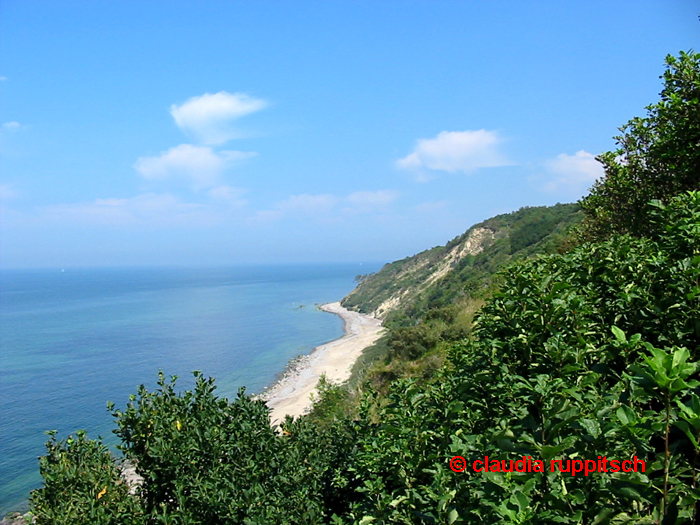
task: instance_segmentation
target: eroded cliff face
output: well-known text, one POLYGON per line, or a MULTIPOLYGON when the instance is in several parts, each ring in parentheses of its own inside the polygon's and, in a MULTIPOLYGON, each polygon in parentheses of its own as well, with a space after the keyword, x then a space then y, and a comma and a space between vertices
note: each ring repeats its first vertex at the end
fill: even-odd
POLYGON ((352 300, 357 298, 361 310, 381 319, 407 301, 416 296, 441 279, 448 275, 465 257, 480 254, 495 237, 497 231, 484 227, 475 227, 468 231, 460 242, 451 247, 441 247, 426 251, 393 264, 398 268, 391 268, 390 264, 379 273, 360 283, 356 289, 346 299, 352 300), (362 298, 366 294, 374 294, 369 300, 362 298))
POLYGON ((493 240, 495 234, 494 230, 487 228, 473 228, 464 241, 456 246, 447 253, 443 259, 427 278, 426 286, 432 284, 446 275, 463 259, 467 256, 472 255, 477 255, 483 251, 487 243, 493 240))
POLYGON ((446 276, 461 260, 470 255, 476 255, 482 252, 486 244, 493 239, 496 231, 486 228, 473 228, 464 241, 455 246, 434 263, 429 260, 418 261, 416 265, 407 268, 403 276, 408 277, 415 276, 418 281, 413 286, 398 290, 383 301, 370 314, 382 320, 390 312, 398 307, 407 297, 421 293, 434 283, 446 276))

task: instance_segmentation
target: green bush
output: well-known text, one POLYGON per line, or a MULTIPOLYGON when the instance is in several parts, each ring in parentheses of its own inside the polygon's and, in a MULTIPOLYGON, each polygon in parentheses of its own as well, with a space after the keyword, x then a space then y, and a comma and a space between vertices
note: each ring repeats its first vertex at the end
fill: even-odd
POLYGON ((138 499, 129 494, 129 489, 122 479, 112 456, 100 440, 88 440, 84 431, 80 431, 62 441, 57 441, 55 432, 49 432, 50 439, 46 444, 47 454, 40 458, 40 472, 44 480, 44 486, 32 492, 30 502, 37 525, 91 525, 95 524, 108 525, 143 523, 143 517, 138 499))
POLYGON ((141 491, 141 498, 151 520, 167 522, 176 518, 184 523, 317 523, 325 519, 324 490, 324 476, 329 462, 328 451, 319 448, 318 437, 308 443, 290 437, 306 431, 305 427, 287 422, 283 437, 270 425, 269 410, 263 402, 253 400, 241 390, 233 402, 214 396, 214 381, 195 373, 196 383, 193 390, 177 395, 174 380, 168 382, 161 373, 156 392, 149 392, 142 386, 123 411, 113 410, 118 428, 115 432, 122 440, 121 448, 127 458, 133 461, 144 480, 141 491))
POLYGON ((629 233, 635 235, 648 235, 650 226, 648 202, 655 199, 668 203, 672 198, 685 191, 700 189, 700 79, 700 53, 683 52, 677 57, 667 56, 660 101, 647 107, 647 117, 635 117, 620 129, 621 135, 616 137, 618 148, 597 157, 605 169, 605 176, 594 184, 589 195, 581 200, 581 205, 586 214, 581 235, 588 239, 603 239, 615 233, 629 233))
POLYGON ((47 444, 48 454, 40 460, 44 487, 32 493, 31 504, 38 523, 142 524, 311 524, 328 522, 334 513, 344 513, 352 499, 345 494, 350 482, 342 477, 341 470, 354 446, 354 438, 346 426, 320 427, 304 419, 296 421, 287 420, 280 429, 270 426, 269 410, 263 402, 252 399, 241 390, 233 403, 215 396, 214 380, 197 374, 194 390, 177 393, 174 378, 168 381, 161 372, 156 390, 152 392, 141 386, 122 412, 110 405, 117 424, 116 434, 123 440, 119 448, 134 465, 143 482, 135 495, 130 495, 111 456, 101 443, 87 439, 83 433, 58 443, 54 437, 47 444))
POLYGON ((450 365, 426 388, 412 381, 397 382, 386 405, 379 405, 360 422, 360 449, 350 470, 363 482, 367 496, 354 503, 350 516, 357 521, 370 517, 384 523, 471 522, 500 523, 684 523, 697 519, 700 400, 697 395, 698 339, 700 258, 688 250, 700 245, 700 195, 693 193, 679 197, 669 205, 649 212, 670 233, 657 241, 620 236, 602 244, 581 246, 568 254, 547 256, 512 267, 504 275, 502 290, 480 311, 473 339, 453 347, 450 365), (641 458, 647 467, 645 472, 572 476, 558 472, 530 473, 453 473, 448 469, 451 455, 465 456, 469 465, 479 458, 516 459, 525 455, 544 460, 574 458, 597 459, 599 455, 617 459, 641 458))

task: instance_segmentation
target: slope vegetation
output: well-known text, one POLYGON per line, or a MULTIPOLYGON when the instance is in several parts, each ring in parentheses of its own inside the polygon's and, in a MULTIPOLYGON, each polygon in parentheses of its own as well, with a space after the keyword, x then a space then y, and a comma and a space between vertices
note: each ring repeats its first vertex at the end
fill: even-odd
POLYGON ((424 316, 429 309, 445 307, 468 297, 477 296, 488 288, 496 271, 506 263, 537 253, 550 253, 557 250, 562 244, 567 230, 582 218, 577 204, 558 204, 551 207, 526 207, 515 212, 496 216, 472 227, 463 234, 446 244, 386 265, 378 273, 362 277, 356 289, 341 302, 343 306, 384 319, 390 326, 392 322, 400 324, 414 323, 424 316))

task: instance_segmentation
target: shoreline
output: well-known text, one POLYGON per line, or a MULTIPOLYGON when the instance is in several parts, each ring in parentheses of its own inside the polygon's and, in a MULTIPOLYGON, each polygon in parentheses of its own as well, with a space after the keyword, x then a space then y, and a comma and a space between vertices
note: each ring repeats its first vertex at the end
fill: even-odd
POLYGON ((344 335, 340 338, 316 347, 310 354, 293 359, 281 377, 267 389, 256 397, 265 401, 271 410, 271 424, 278 424, 283 421, 286 415, 297 417, 307 413, 312 405, 311 395, 316 392, 316 388, 321 375, 325 374, 326 378, 333 383, 342 383, 348 380, 354 363, 364 350, 378 339, 384 330, 380 320, 368 315, 348 310, 341 306, 339 301, 318 306, 323 311, 338 315, 344 322, 344 335))

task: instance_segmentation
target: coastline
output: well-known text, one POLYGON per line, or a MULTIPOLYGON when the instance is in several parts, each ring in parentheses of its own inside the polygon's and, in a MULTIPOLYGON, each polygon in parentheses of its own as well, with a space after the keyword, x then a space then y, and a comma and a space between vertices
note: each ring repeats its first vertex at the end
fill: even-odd
POLYGON ((311 396, 315 391, 320 378, 324 373, 329 382, 342 383, 349 379, 353 365, 364 349, 374 343, 384 331, 380 320, 370 316, 345 309, 339 302, 323 304, 319 308, 326 312, 336 314, 343 320, 345 336, 317 347, 309 355, 298 358, 291 363, 286 373, 266 391, 260 394, 258 398, 264 400, 271 409, 271 424, 279 424, 288 415, 295 417, 305 414, 312 406, 311 396))
POLYGON ((13 297, 24 298, 28 307, 20 309, 12 327, 20 344, 8 348, 14 372, 4 379, 6 395, 1 395, 5 428, 12 429, 0 444, 6 468, 0 468, 0 520, 27 511, 30 491, 43 486, 36 458, 46 453, 44 429, 57 428, 63 439, 76 429, 88 429, 88 437, 109 436, 115 425, 105 410, 105 400, 112 399, 123 405, 139 383, 142 370, 161 370, 187 378, 189 370, 206 369, 209 376, 217 377, 218 396, 234 398, 239 384, 246 385, 250 394, 270 389, 284 373, 296 366, 287 359, 303 352, 305 361, 314 347, 343 335, 343 323, 316 310, 315 302, 329 302, 348 294, 348 284, 358 273, 357 263, 305 264, 265 264, 215 268, 111 268, 67 268, 63 275, 51 269, 16 271, 7 280, 13 297), (198 299, 215 298, 216 308, 202 308, 191 293, 196 290, 198 299), (111 366, 104 367, 98 351, 109 352, 111 366), (154 312, 167 312, 156 325, 152 323, 154 312), (45 354, 32 351, 55 346, 60 350, 45 354), (112 302, 115 285, 121 291, 118 299, 112 302), (238 359, 252 352, 256 359, 238 359), (86 283, 90 283, 90 294, 85 295, 86 283), (231 285, 242 294, 230 293, 231 285), (45 377, 44 368, 55 372, 45 377), (31 397, 22 396, 25 390, 33 393, 31 397), (114 322, 117 307, 120 323, 114 322), (227 390, 221 375, 229 381, 227 390), (71 384, 69 390, 58 385, 71 384), (87 332, 96 337, 82 337, 87 332))

